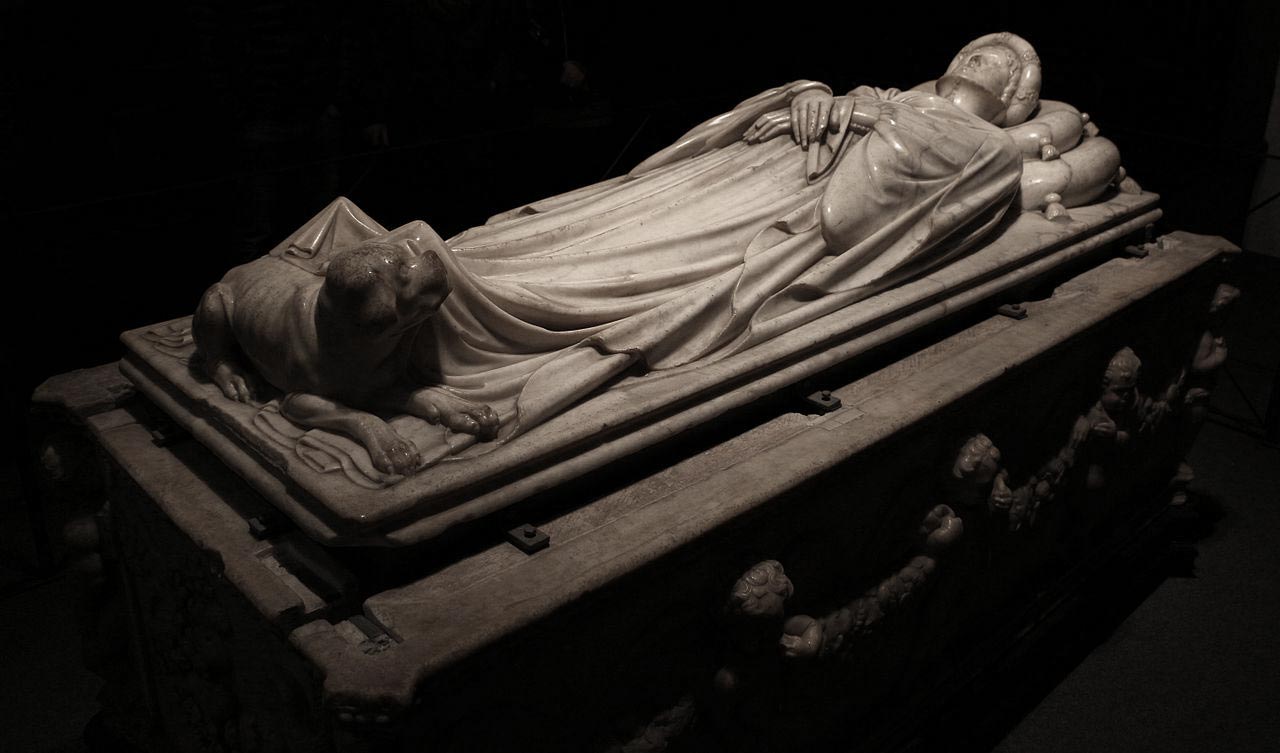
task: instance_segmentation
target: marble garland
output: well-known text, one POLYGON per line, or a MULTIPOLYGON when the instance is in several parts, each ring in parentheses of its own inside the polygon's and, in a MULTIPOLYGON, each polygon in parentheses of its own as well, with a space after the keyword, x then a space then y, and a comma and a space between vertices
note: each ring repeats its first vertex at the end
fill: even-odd
MULTIPOLYGON (((1003 464, 1000 451, 988 436, 978 432, 964 442, 947 474, 949 503, 936 505, 925 514, 918 531, 919 551, 870 589, 822 617, 786 614, 786 603, 796 589, 779 560, 764 560, 747 569, 732 586, 725 605, 724 662, 711 681, 715 695, 728 698, 739 694, 753 672, 749 669, 771 653, 786 662, 839 660, 849 657, 856 645, 922 597, 946 554, 964 534, 964 523, 953 507, 1007 522, 1007 530, 1014 535, 1034 526, 1038 509, 1054 500, 1075 473, 1084 474, 1084 489, 1097 490, 1106 485, 1106 468, 1117 459, 1116 449, 1132 449, 1144 439, 1169 428, 1170 421, 1181 416, 1192 436, 1204 419, 1209 394, 1227 354, 1222 321, 1240 293, 1233 285, 1219 284, 1208 307, 1208 321, 1189 363, 1155 396, 1144 395, 1137 387, 1142 363, 1132 348, 1124 347, 1112 356, 1104 369, 1096 402, 1074 421, 1064 445, 1022 483, 1011 487, 1012 470, 1003 464)), ((637 737, 610 750, 632 752, 661 750, 696 722, 697 705, 691 693, 663 713, 637 737)), ((1170 504, 1183 505, 1192 472, 1184 460, 1170 482, 1170 504)))
MULTIPOLYGON (((927 512, 920 526, 921 551, 875 587, 821 619, 799 615, 784 618, 785 602, 795 591, 780 562, 771 559, 752 566, 733 586, 727 609, 733 632, 750 623, 775 623, 783 628, 776 642, 783 655, 791 659, 832 657, 851 641, 874 630, 926 586, 944 554, 964 533, 963 519, 954 511, 982 509, 992 518, 1005 520, 1011 534, 1033 526, 1040 507, 1052 502, 1074 473, 1084 473, 1084 489, 1095 490, 1105 487, 1107 467, 1116 460, 1115 450, 1132 447, 1165 427, 1174 416, 1181 415, 1193 425, 1201 424, 1210 388, 1228 353, 1220 322, 1240 291, 1225 283, 1217 288, 1209 308, 1209 325, 1201 337, 1190 363, 1156 396, 1145 395, 1137 388, 1142 362, 1129 346, 1115 353, 1104 369, 1097 401, 1074 421, 1065 444, 1022 483, 1013 485, 1014 472, 1003 464, 999 449, 986 434, 977 433, 964 442, 950 470, 950 504, 940 504, 927 512)), ((1174 503, 1183 503, 1190 469, 1184 462, 1173 480, 1174 503)))

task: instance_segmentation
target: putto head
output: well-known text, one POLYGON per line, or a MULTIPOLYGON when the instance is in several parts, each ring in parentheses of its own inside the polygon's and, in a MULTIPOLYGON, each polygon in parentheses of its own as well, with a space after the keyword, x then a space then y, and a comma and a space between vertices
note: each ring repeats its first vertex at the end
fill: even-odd
POLYGON ((1141 366, 1141 362, 1132 349, 1125 347, 1115 354, 1107 365, 1103 379, 1103 389, 1100 401, 1103 407, 1109 412, 1127 410, 1135 405, 1137 398, 1137 388, 1141 366))
POLYGON ((1141 361, 1132 349, 1124 347, 1114 355, 1109 362, 1104 374, 1104 385, 1113 389, 1131 389, 1136 387, 1141 366, 1141 361))
POLYGON ((757 618, 780 618, 783 613, 785 600, 793 594, 793 587, 781 564, 775 560, 767 560, 756 564, 739 578, 732 588, 727 606, 727 612, 757 618))

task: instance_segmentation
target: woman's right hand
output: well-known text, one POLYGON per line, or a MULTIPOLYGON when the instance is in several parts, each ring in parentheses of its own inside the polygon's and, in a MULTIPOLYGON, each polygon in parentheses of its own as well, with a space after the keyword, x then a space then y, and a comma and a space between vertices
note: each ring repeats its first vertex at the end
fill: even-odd
POLYGON ((844 113, 844 108, 853 106, 852 97, 836 97, 822 90, 810 89, 795 96, 787 109, 779 109, 760 116, 745 132, 743 138, 748 143, 757 143, 769 140, 790 131, 794 142, 807 149, 811 142, 819 142, 827 131, 836 131, 844 113))
POLYGON ((817 89, 811 89, 797 95, 790 103, 790 116, 793 140, 798 144, 807 149, 810 142, 818 142, 827 129, 834 100, 833 94, 817 89))

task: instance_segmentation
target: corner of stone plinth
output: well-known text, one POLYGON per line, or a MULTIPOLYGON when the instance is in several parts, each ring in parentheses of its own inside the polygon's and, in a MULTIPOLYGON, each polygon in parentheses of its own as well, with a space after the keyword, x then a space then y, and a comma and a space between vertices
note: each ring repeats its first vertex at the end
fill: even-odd
POLYGON ((119 371, 117 361, 95 367, 80 369, 50 377, 35 388, 30 398, 32 405, 62 408, 79 419, 118 407, 132 396, 134 391, 133 385, 119 371))
POLYGON ((378 652, 363 649, 341 633, 335 625, 322 619, 300 626, 290 634, 291 642, 323 676, 323 705, 331 710, 344 722, 374 720, 384 722, 397 716, 413 704, 417 682, 417 673, 412 661, 398 655, 394 649, 378 652))
POLYGON ((1199 234, 1181 230, 1176 230, 1160 237, 1156 242, 1158 249, 1163 250, 1174 248, 1180 248, 1200 250, 1210 250, 1225 254, 1237 254, 1243 251, 1240 247, 1220 236, 1214 236, 1199 234))

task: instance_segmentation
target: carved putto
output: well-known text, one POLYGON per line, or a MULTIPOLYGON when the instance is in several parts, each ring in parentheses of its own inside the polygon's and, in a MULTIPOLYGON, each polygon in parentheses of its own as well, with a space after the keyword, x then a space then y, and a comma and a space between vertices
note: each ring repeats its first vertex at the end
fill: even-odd
MULTIPOLYGON (((1020 483, 1014 482, 1011 470, 1005 466, 999 449, 988 436, 979 432, 966 440, 957 453, 949 474, 950 492, 957 505, 969 508, 984 498, 989 514, 1006 517, 1011 533, 1034 524, 1038 509, 1054 500, 1072 472, 1079 468, 1086 489, 1097 490, 1106 485, 1108 467, 1125 461, 1120 451, 1131 451, 1135 439, 1153 436, 1181 414, 1185 432, 1193 437, 1203 419, 1204 408, 1215 374, 1225 360, 1228 351, 1220 329, 1226 312, 1238 297, 1240 291, 1226 284, 1217 287, 1208 308, 1208 324, 1188 362, 1155 396, 1144 395, 1139 388, 1143 362, 1131 347, 1122 347, 1108 361, 1102 373, 1097 400, 1075 420, 1062 447, 1020 483)), ((1189 465, 1183 462, 1172 482, 1172 500, 1177 505, 1186 501, 1186 487, 1194 476, 1189 465)))
POLYGON ((751 650, 760 644, 774 641, 784 619, 785 602, 793 593, 794 589, 781 564, 775 560, 767 560, 756 564, 741 576, 732 587, 726 609, 727 615, 735 630, 735 638, 744 650, 751 650))

